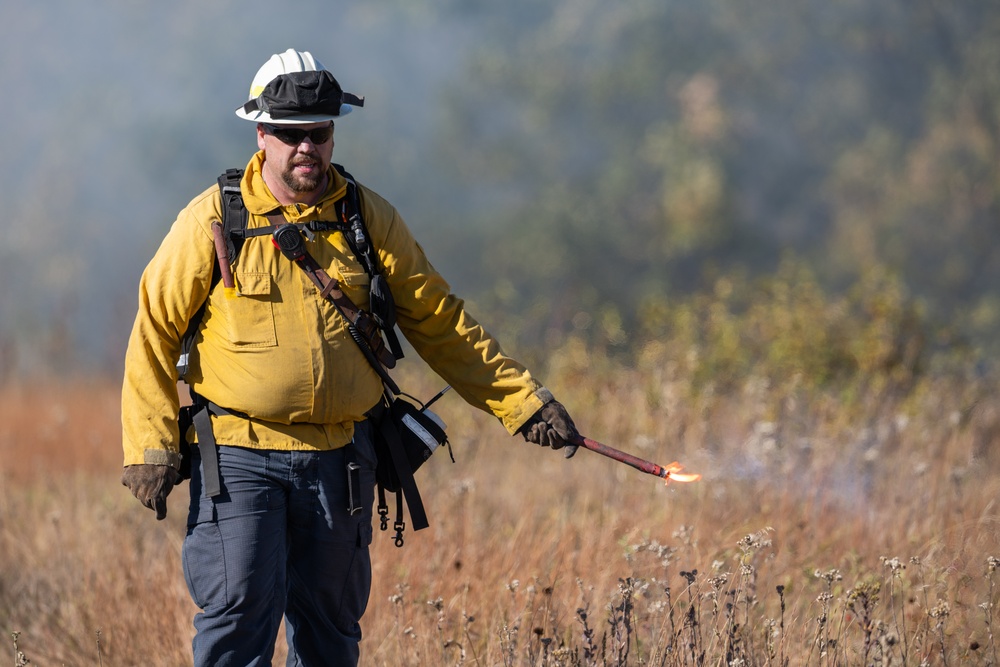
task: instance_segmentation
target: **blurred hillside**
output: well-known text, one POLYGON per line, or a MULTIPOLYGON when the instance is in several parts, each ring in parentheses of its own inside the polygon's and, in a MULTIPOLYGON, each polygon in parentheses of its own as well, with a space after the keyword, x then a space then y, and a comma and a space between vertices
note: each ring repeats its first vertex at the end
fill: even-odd
MULTIPOLYGON (((0 195, 6 206, 0 250, 0 375, 82 367, 117 371, 134 311, 137 277, 178 210, 228 166, 243 165, 255 147, 250 125, 232 115, 258 66, 271 54, 290 47, 311 50, 349 90, 367 96, 367 107, 338 125, 336 159, 397 205, 439 269, 509 346, 524 350, 574 339, 631 355, 652 340, 726 333, 713 316, 721 306, 734 325, 754 324, 758 335, 786 311, 753 308, 763 299, 824 316, 784 328, 777 337, 794 341, 804 327, 816 343, 842 349, 860 367, 871 358, 851 350, 856 331, 887 326, 892 340, 877 363, 912 363, 913 345, 935 352, 961 349, 985 357, 1000 326, 1000 251, 992 240, 1000 221, 1000 72, 1000 4, 919 0, 743 3, 736 0, 581 0, 486 2, 287 3, 181 2, 146 6, 114 0, 82 5, 56 0, 45 4, 7 3, 0 7, 0 78, 14 114, 1 125, 0 195), (833 330, 809 330, 825 321, 833 330)), ((751 335, 749 353, 769 354, 774 337, 751 335)))

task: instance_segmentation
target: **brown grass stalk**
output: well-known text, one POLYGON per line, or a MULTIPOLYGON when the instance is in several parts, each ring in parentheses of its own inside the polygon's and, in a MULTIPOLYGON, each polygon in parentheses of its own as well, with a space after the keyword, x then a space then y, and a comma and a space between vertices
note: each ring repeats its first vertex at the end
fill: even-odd
MULTIPOLYGON (((678 460, 705 477, 699 483, 663 485, 661 481, 583 450, 572 460, 506 436, 493 420, 448 395, 439 404, 459 461, 433 460, 418 473, 432 528, 407 535, 405 548, 395 548, 389 535, 377 532, 373 546, 374 581, 362 648, 365 665, 802 665, 997 664, 995 571, 1000 549, 1000 464, 970 415, 969 385, 931 378, 902 391, 863 401, 817 390, 794 395, 748 381, 736 390, 717 394, 660 371, 619 369, 599 382, 574 365, 554 372, 549 385, 571 410, 585 434, 659 463, 678 460)), ((118 388, 111 382, 8 384, 0 394, 0 626, 35 665, 189 665, 194 608, 185 590, 180 565, 187 487, 170 496, 168 520, 159 523, 120 486, 118 388)), ((404 382, 410 392, 429 396, 439 387, 417 373, 404 382)), ((284 660, 282 640, 274 662, 284 660)))

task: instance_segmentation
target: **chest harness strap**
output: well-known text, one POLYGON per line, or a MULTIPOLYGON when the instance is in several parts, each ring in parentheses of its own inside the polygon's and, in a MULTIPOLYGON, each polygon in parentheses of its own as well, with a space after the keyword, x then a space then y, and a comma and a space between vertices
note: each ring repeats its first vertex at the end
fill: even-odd
MULTIPOLYGON (((347 194, 336 204, 340 220, 288 223, 280 213, 267 216, 273 225, 260 228, 248 228, 249 214, 244 204, 240 184, 244 170, 229 169, 218 178, 224 221, 212 224, 218 260, 213 270, 211 288, 221 279, 226 287, 234 287, 229 265, 235 263, 246 239, 275 234, 278 228, 284 226, 313 240, 316 233, 340 232, 370 278, 370 314, 356 307, 340 288, 338 281, 332 278, 306 252, 300 265, 318 288, 322 296, 333 304, 346 321, 348 331, 389 390, 396 394, 401 392, 385 369, 394 367, 397 360, 403 358, 403 352, 394 328, 396 323, 395 308, 386 280, 379 270, 378 260, 361 215, 356 182, 340 165, 333 165, 348 182, 347 194)), ((181 408, 179 417, 182 448, 187 446, 185 433, 191 425, 196 432, 203 465, 205 496, 212 498, 221 493, 216 442, 210 416, 227 414, 250 419, 245 413, 228 409, 211 402, 191 391, 192 404, 181 408)), ((181 343, 181 354, 177 365, 179 377, 186 380, 196 336, 207 305, 207 298, 192 319, 181 343)), ((182 477, 190 477, 190 458, 182 456, 182 477)))
MULTIPOLYGON (((330 278, 309 253, 299 229, 291 224, 279 224, 281 214, 269 216, 274 225, 273 242, 283 255, 303 270, 319 290, 322 296, 333 303, 346 322, 351 335, 372 367, 379 375, 387 389, 395 396, 402 392, 385 369, 394 367, 395 358, 386 348, 379 329, 364 312, 359 310, 340 289, 336 279, 330 278)), ((396 547, 403 545, 403 496, 409 507, 414 530, 421 530, 429 525, 424 507, 405 453, 395 420, 383 411, 394 409, 381 403, 382 412, 374 411, 370 416, 374 426, 378 428, 388 447, 389 456, 398 481, 396 504, 397 515, 394 525, 396 547)), ((377 484, 381 530, 387 530, 388 512, 383 484, 377 484)))

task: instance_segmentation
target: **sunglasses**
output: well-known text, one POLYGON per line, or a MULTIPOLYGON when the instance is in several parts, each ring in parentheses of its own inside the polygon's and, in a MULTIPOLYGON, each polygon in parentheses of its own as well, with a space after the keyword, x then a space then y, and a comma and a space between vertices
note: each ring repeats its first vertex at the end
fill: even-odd
POLYGON ((284 126, 280 126, 266 123, 262 123, 266 132, 272 135, 284 144, 291 146, 298 146, 308 137, 314 145, 319 145, 324 144, 332 138, 334 131, 334 127, 332 123, 327 126, 306 130, 284 126))

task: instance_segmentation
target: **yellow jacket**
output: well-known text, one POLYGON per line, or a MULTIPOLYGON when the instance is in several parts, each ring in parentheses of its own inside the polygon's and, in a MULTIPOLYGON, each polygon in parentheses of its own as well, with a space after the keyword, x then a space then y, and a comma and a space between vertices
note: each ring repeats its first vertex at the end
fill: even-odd
MULTIPOLYGON (((232 269, 237 289, 226 291, 220 281, 213 289, 197 336, 189 377, 194 391, 216 404, 251 416, 250 420, 228 415, 212 417, 215 436, 220 444, 279 450, 322 450, 342 447, 352 439, 354 425, 380 399, 382 383, 349 335, 342 318, 303 272, 273 248, 269 234, 247 239, 232 269)), ((138 311, 126 353, 122 405, 124 465, 148 463, 179 465, 177 362, 186 326, 208 296, 216 257, 210 223, 223 219, 217 184, 199 195, 181 212, 140 279, 138 311)), ((358 184, 362 213, 395 301, 399 328, 422 358, 470 404, 494 413, 512 434, 552 396, 475 321, 432 266, 395 209, 377 194, 358 184)), ((263 153, 257 153, 248 164, 241 186, 251 228, 271 225, 265 215, 280 209, 289 222, 336 219, 334 204, 347 192, 346 180, 331 166, 328 189, 316 206, 280 206, 262 179, 263 153)), ((306 245, 311 253, 356 305, 368 308, 369 278, 339 232, 323 232, 306 245)))

